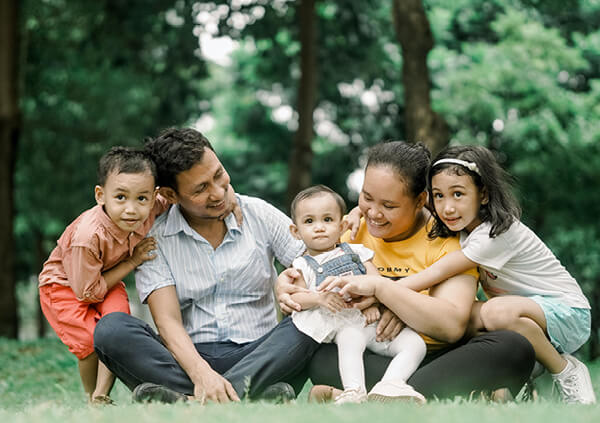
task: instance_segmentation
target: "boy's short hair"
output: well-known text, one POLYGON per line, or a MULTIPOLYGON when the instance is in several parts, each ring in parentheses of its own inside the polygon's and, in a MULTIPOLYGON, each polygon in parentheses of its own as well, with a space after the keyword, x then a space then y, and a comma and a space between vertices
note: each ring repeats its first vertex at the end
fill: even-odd
POLYGON ((295 197, 292 202, 290 207, 290 211, 291 217, 293 222, 296 223, 296 210, 299 203, 304 200, 312 197, 318 195, 324 194, 328 194, 333 196, 340 210, 341 216, 344 216, 346 212, 346 205, 344 199, 336 192, 330 188, 324 185, 318 184, 307 188, 299 192, 295 197))
POLYGON ((157 173, 156 166, 149 156, 141 150, 127 147, 114 146, 100 158, 97 171, 97 175, 98 185, 104 186, 108 177, 112 173, 127 173, 134 174, 147 172, 151 173, 156 184, 157 178, 157 173))

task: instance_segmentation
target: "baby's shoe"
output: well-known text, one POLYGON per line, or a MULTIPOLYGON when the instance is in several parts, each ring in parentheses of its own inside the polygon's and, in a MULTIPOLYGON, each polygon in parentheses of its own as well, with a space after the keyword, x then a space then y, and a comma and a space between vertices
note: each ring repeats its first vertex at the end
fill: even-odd
POLYGON ((338 395, 336 396, 334 401, 337 405, 349 403, 362 403, 367 400, 367 396, 366 391, 359 388, 349 388, 351 389, 346 389, 338 395))
POLYGON ((563 401, 567 403, 571 403, 592 404, 596 402, 596 399, 589 372, 585 364, 568 354, 561 355, 567 360, 567 366, 559 374, 551 374, 556 387, 558 386, 563 401))
POLYGON ((412 388, 412 387, 402 380, 387 380, 378 382, 371 390, 368 395, 368 400, 376 402, 391 402, 395 401, 402 402, 413 402, 419 404, 425 404, 426 400, 424 396, 412 388))

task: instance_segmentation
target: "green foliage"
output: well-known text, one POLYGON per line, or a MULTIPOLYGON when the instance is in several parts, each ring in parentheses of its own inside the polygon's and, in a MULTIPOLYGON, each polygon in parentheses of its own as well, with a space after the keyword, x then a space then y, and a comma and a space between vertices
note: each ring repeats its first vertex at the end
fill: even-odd
POLYGON ((97 160, 111 145, 140 145, 143 138, 167 126, 185 124, 194 114, 202 93, 197 82, 206 75, 205 63, 196 55, 197 41, 192 32, 194 25, 189 1, 127 1, 105 0, 92 2, 55 0, 40 1, 22 1, 23 75, 23 93, 22 97, 23 129, 20 139, 15 179, 16 222, 15 229, 19 252, 18 261, 19 278, 24 279, 39 266, 40 257, 36 257, 36 242, 43 241, 41 256, 47 253, 66 225, 82 211, 94 204, 93 193, 97 160))

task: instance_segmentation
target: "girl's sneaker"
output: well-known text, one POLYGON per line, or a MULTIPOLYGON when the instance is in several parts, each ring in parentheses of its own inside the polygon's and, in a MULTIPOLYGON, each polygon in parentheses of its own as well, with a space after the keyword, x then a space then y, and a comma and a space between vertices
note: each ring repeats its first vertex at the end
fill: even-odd
POLYGON ((569 403, 594 404, 596 399, 589 372, 585 364, 568 354, 561 355, 567 360, 567 365, 563 371, 557 374, 551 374, 555 385, 558 386, 561 396, 564 402, 569 403))
POLYGON ((376 384, 369 393, 368 396, 369 401, 384 402, 391 402, 395 401, 402 402, 413 402, 419 404, 425 404, 426 400, 424 396, 402 380, 386 381, 381 381, 376 384))
POLYGON ((352 388, 350 389, 346 389, 338 395, 336 396, 334 401, 337 405, 349 403, 364 403, 367 399, 367 395, 365 391, 358 388, 352 388))

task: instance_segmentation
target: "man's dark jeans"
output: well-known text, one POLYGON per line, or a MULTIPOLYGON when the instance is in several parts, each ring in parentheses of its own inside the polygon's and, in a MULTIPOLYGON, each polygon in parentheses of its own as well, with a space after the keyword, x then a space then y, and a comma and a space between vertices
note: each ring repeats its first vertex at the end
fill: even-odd
MULTIPOLYGON (((249 343, 239 344, 228 342, 199 343, 194 345, 200 355, 217 372, 224 376, 233 386, 240 398, 247 396, 252 399, 257 396, 267 387, 278 382, 286 382, 292 385, 296 393, 300 392, 307 378, 305 368, 319 344, 308 336, 297 330, 288 316, 282 320, 276 327, 259 339, 249 343)), ((146 322, 124 313, 116 312, 107 315, 98 322, 94 335, 95 350, 100 360, 131 390, 143 382, 150 382, 166 386, 178 392, 193 396, 194 385, 188 376, 162 342, 160 338, 146 322)))

